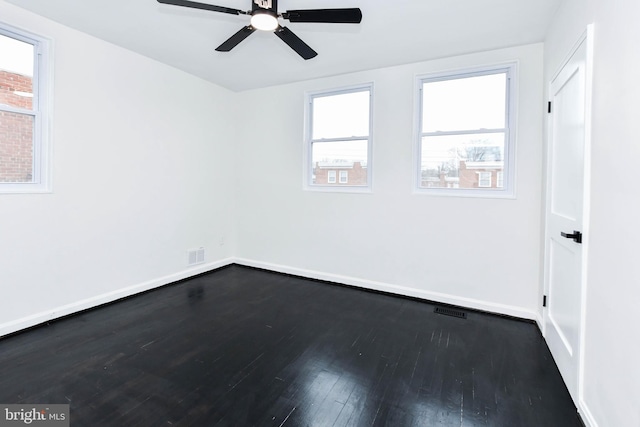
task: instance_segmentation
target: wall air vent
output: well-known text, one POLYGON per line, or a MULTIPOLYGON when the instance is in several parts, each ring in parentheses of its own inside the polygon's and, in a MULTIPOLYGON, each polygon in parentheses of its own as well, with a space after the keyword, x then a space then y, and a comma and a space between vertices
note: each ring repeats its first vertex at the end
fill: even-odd
POLYGON ((450 308, 440 307, 436 307, 434 310, 435 313, 445 315, 461 318, 466 319, 467 317, 467 313, 460 310, 450 308))

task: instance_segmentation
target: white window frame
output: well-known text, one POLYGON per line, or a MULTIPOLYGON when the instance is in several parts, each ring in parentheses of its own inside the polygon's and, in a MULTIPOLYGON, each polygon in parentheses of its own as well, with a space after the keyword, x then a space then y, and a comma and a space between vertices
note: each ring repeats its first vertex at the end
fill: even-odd
POLYGON ((340 88, 306 92, 305 97, 305 121, 303 157, 303 189, 309 191, 334 192, 371 193, 372 189, 373 165, 372 161, 373 155, 373 124, 374 86, 372 82, 340 88), (314 140, 312 137, 313 133, 313 102, 315 98, 339 95, 365 91, 369 91, 369 127, 367 136, 363 135, 338 137, 335 138, 314 140), (315 184, 313 178, 312 149, 313 143, 321 142, 342 141, 358 141, 362 140, 367 140, 367 185, 331 185, 315 184))
POLYGON ((449 71, 418 75, 415 80, 415 109, 414 168, 414 180, 413 193, 418 194, 424 194, 442 196, 492 198, 509 198, 514 199, 516 195, 515 175, 516 163, 516 133, 517 79, 518 66, 517 61, 479 67, 472 67, 449 71), (421 160, 422 138, 426 136, 443 135, 457 135, 467 133, 493 133, 497 131, 504 132, 505 136, 503 177, 505 185, 501 188, 429 188, 421 187, 421 160), (507 78, 505 118, 505 129, 476 129, 470 130, 432 133, 422 132, 423 106, 423 87, 424 83, 496 74, 505 73, 507 78))
POLYGON ((327 182, 330 184, 335 184, 337 181, 337 174, 336 170, 328 170, 327 174, 327 182))
POLYGON ((30 44, 34 46, 33 104, 33 109, 29 110, 5 105, 0 106, 0 111, 32 116, 34 120, 33 161, 33 181, 29 183, 0 183, 0 194, 23 193, 51 193, 51 160, 50 121, 52 77, 52 67, 51 40, 21 29, 16 28, 0 21, 0 34, 30 44))
POLYGON ((342 184, 348 184, 348 170, 340 170, 339 173, 339 183, 342 184))

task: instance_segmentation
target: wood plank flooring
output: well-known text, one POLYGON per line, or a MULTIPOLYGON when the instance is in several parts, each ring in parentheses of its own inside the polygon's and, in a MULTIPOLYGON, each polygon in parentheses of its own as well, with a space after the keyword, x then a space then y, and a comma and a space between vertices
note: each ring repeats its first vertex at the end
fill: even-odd
POLYGON ((80 314, 0 340, 0 403, 70 403, 72 426, 442 426, 581 427, 575 408, 535 324, 467 310, 467 320, 434 313, 432 304, 236 266, 230 267, 80 314))

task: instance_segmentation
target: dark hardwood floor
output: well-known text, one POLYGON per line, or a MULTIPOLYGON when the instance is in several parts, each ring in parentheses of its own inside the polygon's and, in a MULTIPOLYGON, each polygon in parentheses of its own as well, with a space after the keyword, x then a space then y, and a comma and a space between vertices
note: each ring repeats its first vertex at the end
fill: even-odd
POLYGON ((70 403, 72 426, 456 426, 564 427, 581 426, 575 408, 535 324, 467 310, 467 319, 435 314, 432 304, 235 266, 220 270, 17 334, 0 340, 0 403, 70 403))

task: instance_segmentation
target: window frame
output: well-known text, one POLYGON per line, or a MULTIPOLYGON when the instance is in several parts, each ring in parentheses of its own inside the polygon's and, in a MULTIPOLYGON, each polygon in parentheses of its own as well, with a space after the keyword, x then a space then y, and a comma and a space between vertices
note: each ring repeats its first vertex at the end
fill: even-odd
POLYGON ((516 199, 516 136, 518 65, 518 61, 512 61, 484 66, 470 67, 418 75, 415 78, 415 95, 414 158, 413 193, 440 196, 492 198, 501 198, 516 199), (421 186, 422 158, 422 140, 424 136, 447 135, 457 135, 475 133, 494 133, 503 129, 475 129, 439 132, 423 132, 423 88, 425 83, 506 73, 505 116, 505 133, 503 179, 505 186, 493 188, 480 187, 476 188, 427 188, 421 186))
POLYGON ((373 168, 372 162, 373 154, 373 132, 374 88, 373 82, 368 83, 360 84, 337 88, 313 91, 309 91, 305 93, 305 117, 304 136, 303 159, 303 189, 308 191, 331 192, 364 193, 372 193, 373 184, 372 186, 373 168), (313 100, 320 97, 326 97, 366 91, 369 93, 369 127, 367 136, 362 135, 331 138, 313 139, 313 100), (360 141, 367 140, 367 185, 361 185, 348 184, 336 185, 338 182, 330 185, 314 184, 313 179, 314 172, 312 155, 313 151, 313 144, 319 142, 344 141, 360 141))
POLYGON ((339 178, 338 183, 341 184, 348 184, 348 170, 341 170, 337 173, 339 173, 339 178))
POLYGON ((17 194, 48 193, 52 191, 50 120, 51 113, 52 85, 53 77, 51 63, 53 65, 50 39, 10 25, 0 21, 0 35, 15 39, 32 45, 34 49, 34 67, 32 81, 33 99, 32 110, 4 105, 0 106, 0 111, 32 116, 34 121, 33 148, 33 181, 24 183, 0 182, 0 194, 17 194))

